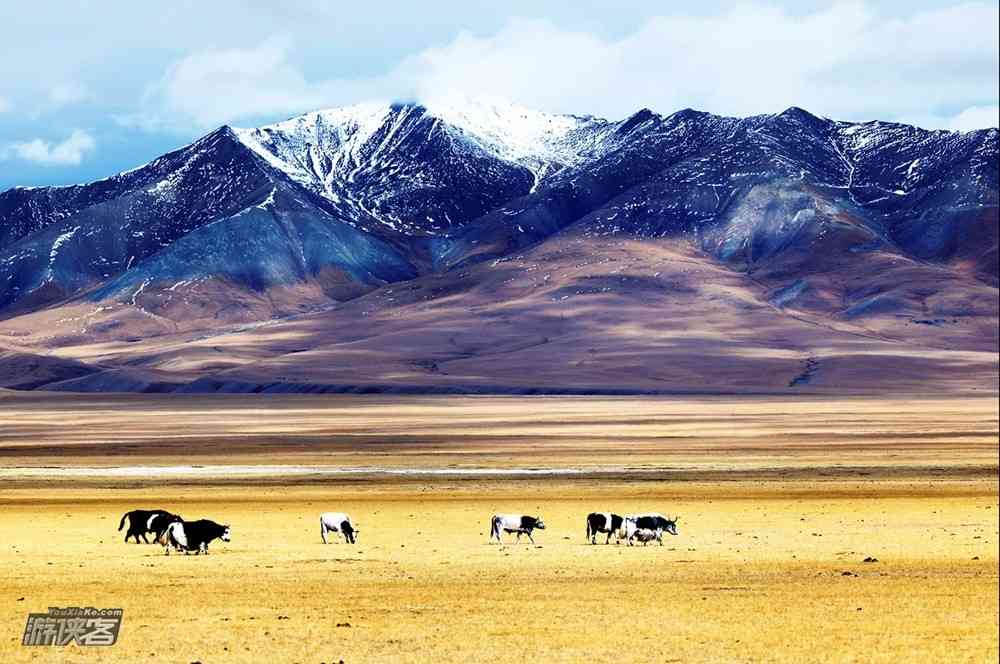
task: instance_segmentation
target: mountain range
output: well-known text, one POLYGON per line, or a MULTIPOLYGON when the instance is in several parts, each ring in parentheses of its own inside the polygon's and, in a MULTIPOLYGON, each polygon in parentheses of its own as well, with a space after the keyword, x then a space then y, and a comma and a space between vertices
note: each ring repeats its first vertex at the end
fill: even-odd
POLYGON ((16 188, 0 193, 0 387, 86 391, 319 391, 649 393, 706 392, 963 392, 998 389, 998 130, 948 133, 883 122, 850 123, 821 118, 795 107, 774 115, 731 118, 686 109, 664 117, 645 108, 620 121, 543 113, 511 105, 464 102, 451 105, 371 104, 314 112, 261 128, 221 127, 192 144, 105 180, 67 187, 16 188))

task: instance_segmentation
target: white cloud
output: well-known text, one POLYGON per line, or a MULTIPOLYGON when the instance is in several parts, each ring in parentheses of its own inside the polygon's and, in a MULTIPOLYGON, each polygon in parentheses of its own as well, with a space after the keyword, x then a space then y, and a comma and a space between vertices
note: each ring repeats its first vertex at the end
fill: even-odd
POLYGON ((1000 124, 1000 106, 994 105, 978 105, 968 107, 956 114, 917 114, 901 116, 897 121, 928 129, 937 130, 968 131, 996 127, 1000 124))
POLYGON ((370 80, 336 80, 309 82, 288 60, 290 40, 279 36, 270 39, 253 48, 200 51, 174 63, 157 83, 147 90, 144 101, 146 111, 118 118, 122 124, 160 127, 177 123, 176 119, 202 128, 222 124, 238 118, 286 113, 290 114, 332 105, 348 103, 370 97, 378 87, 370 80))
POLYGON ((463 34, 445 47, 429 49, 407 61, 402 69, 421 99, 443 94, 500 95, 531 106, 620 117, 646 105, 664 113, 690 106, 722 114, 741 115, 776 112, 794 104, 833 118, 892 118, 910 109, 974 104, 997 100, 998 14, 997 5, 971 4, 887 21, 860 3, 844 3, 801 17, 770 6, 746 6, 712 17, 666 16, 652 19, 621 39, 604 39, 587 33, 568 31, 543 21, 513 21, 495 35, 481 38, 463 34))
POLYGON ((12 110, 12 104, 6 99, 0 96, 0 113, 6 112, 12 110))
POLYGON ((1000 126, 1000 106, 995 105, 993 106, 974 106, 966 109, 952 118, 949 123, 947 128, 954 130, 966 131, 1000 126))
POLYGON ((232 117, 234 113, 250 115, 261 112, 272 112, 314 103, 316 96, 300 73, 286 62, 287 43, 282 39, 273 39, 255 48, 205 51, 186 57, 172 65, 154 89, 154 94, 160 94, 169 111, 188 117, 200 125, 216 124, 232 117))
POLYGON ((95 139, 86 131, 79 129, 75 129, 68 138, 61 142, 55 143, 38 138, 32 140, 11 143, 3 153, 4 158, 13 158, 45 165, 79 165, 86 155, 96 150, 97 145, 95 139))
MULTIPOLYGON (((309 80, 293 62, 291 38, 275 37, 252 48, 202 50, 176 61, 147 92, 141 112, 124 118, 126 125, 207 127, 246 118, 271 117, 374 98, 416 98, 428 102, 450 95, 502 98, 545 110, 623 117, 644 106, 666 113, 688 106, 731 116, 775 112, 795 104, 816 113, 842 119, 930 118, 945 123, 955 109, 990 108, 997 104, 1000 12, 996 4, 972 3, 941 9, 883 15, 863 2, 842 2, 809 14, 793 13, 770 5, 749 4, 711 16, 672 15, 649 18, 633 30, 615 37, 561 27, 544 20, 513 19, 492 35, 461 33, 449 43, 412 54, 383 75, 360 78, 309 80)), ((982 116, 954 117, 957 128, 982 116)))
POLYGON ((55 86, 49 90, 48 100, 51 107, 61 107, 79 103, 87 100, 91 98, 91 93, 85 86, 79 83, 68 82, 60 84, 55 86))

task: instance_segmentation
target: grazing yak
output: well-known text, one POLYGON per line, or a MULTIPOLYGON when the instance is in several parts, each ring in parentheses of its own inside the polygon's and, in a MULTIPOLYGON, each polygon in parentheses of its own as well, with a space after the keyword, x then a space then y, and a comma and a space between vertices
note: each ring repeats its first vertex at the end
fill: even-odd
POLYGON ((158 541, 169 524, 182 518, 165 510, 134 510, 124 514, 121 519, 118 528, 121 532, 126 520, 130 523, 125 536, 125 543, 132 537, 138 544, 140 536, 145 544, 150 542, 145 536, 149 533, 154 534, 154 541, 158 541))
POLYGON ((631 545, 636 538, 645 543, 655 538, 662 546, 662 534, 665 532, 677 536, 676 523, 679 517, 669 519, 658 513, 645 513, 647 514, 630 515, 624 516, 623 526, 620 533, 631 545), (639 531, 651 531, 651 537, 646 533, 639 535, 639 531))
POLYGON ((186 522, 177 520, 171 523, 157 541, 164 547, 165 555, 169 555, 171 548, 187 553, 194 551, 197 555, 203 553, 208 554, 208 544, 216 538, 226 542, 230 541, 231 530, 229 524, 221 524, 205 519, 186 522))
POLYGON ((527 535, 529 540, 533 543, 532 532, 535 529, 544 530, 545 526, 541 517, 537 517, 512 514, 505 515, 493 515, 490 524, 490 542, 495 538, 497 542, 502 544, 502 533, 516 533, 518 543, 522 534, 527 535))
POLYGON ((608 545, 613 534, 618 533, 617 541, 621 540, 621 532, 623 521, 623 517, 619 515, 611 513, 592 513, 587 516, 586 538, 590 540, 591 544, 596 544, 596 538, 599 533, 607 533, 606 542, 608 545))
POLYGON ((655 539, 662 545, 662 538, 661 531, 656 531, 646 528, 641 528, 633 530, 632 539, 642 542, 644 547, 649 542, 655 539))
POLYGON ((328 544, 327 533, 329 532, 342 534, 346 542, 352 544, 356 543, 357 535, 359 531, 353 524, 349 515, 345 513, 333 512, 328 512, 320 515, 321 533, 321 537, 324 544, 328 544))

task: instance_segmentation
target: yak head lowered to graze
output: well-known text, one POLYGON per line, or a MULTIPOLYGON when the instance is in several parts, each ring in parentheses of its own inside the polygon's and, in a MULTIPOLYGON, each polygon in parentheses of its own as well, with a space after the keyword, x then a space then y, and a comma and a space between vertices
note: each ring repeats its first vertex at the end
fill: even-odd
POLYGON ((221 524, 205 519, 200 520, 187 522, 178 520, 170 524, 158 542, 164 547, 165 554, 169 555, 171 548, 187 553, 193 551, 198 554, 203 553, 208 554, 208 546, 215 538, 229 543, 231 535, 231 527, 227 524, 221 524))
POLYGON ((526 535, 533 544, 532 530, 545 530, 545 525, 541 517, 516 514, 496 514, 491 517, 490 524, 490 537, 491 541, 495 539, 498 543, 503 543, 502 533, 515 534, 519 542, 521 535, 526 535))
POLYGON ((671 535, 678 535, 677 528, 678 515, 671 519, 658 513, 644 513, 640 514, 627 515, 624 519, 623 530, 646 529, 657 531, 665 532, 671 535))

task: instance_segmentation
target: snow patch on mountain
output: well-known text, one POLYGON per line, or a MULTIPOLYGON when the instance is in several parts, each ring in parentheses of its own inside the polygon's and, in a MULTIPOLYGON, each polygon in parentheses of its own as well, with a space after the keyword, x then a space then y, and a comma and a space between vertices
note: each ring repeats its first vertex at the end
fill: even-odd
MULTIPOLYGON (((535 186, 551 172, 576 164, 599 147, 602 135, 613 125, 605 120, 583 116, 549 114, 510 104, 463 101, 426 106, 366 103, 312 112, 260 128, 233 128, 234 135, 269 165, 336 204, 345 202, 345 189, 366 175, 379 172, 390 178, 403 167, 400 162, 408 157, 403 148, 407 139, 426 140, 436 130, 448 135, 456 152, 480 151, 499 160, 527 168, 535 176, 535 186)), ((382 219, 390 227, 399 220, 382 219)))
POLYGON ((554 168, 575 165, 597 148, 604 133, 613 124, 605 120, 586 116, 549 114, 513 104, 464 101, 434 104, 429 109, 431 114, 459 130, 471 140, 501 159, 517 163, 530 169, 536 175, 536 183, 554 168))
POLYGON ((62 246, 72 238, 79 229, 79 227, 77 226, 57 236, 53 242, 50 252, 50 266, 56 259, 62 246))
POLYGON ((56 262, 61 250, 64 245, 69 242, 80 229, 80 227, 76 226, 59 235, 54 239, 49 252, 49 258, 42 283, 46 283, 54 281, 56 277, 55 272, 56 262))

